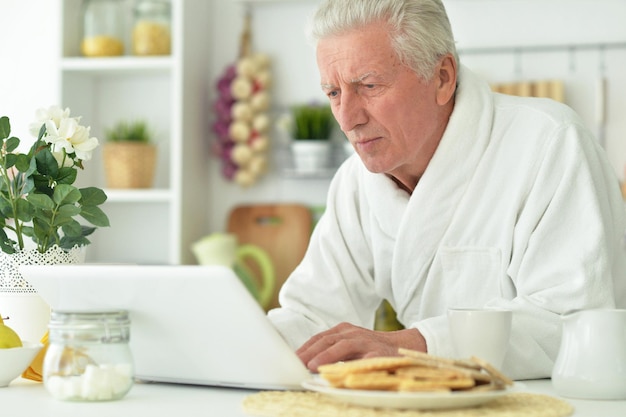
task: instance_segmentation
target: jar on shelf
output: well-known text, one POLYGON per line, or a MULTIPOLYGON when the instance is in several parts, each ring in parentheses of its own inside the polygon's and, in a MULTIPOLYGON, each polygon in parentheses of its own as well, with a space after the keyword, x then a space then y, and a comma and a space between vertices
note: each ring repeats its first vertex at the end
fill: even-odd
POLYGON ((128 343, 130 335, 130 321, 127 311, 81 312, 52 311, 49 326, 49 344, 44 358, 43 369, 43 381, 48 392, 57 399, 72 401, 104 401, 120 399, 126 395, 132 387, 134 371, 132 354, 128 343))
POLYGON ((157 0, 140 0, 136 5, 134 11, 134 22, 132 34, 132 44, 133 54, 138 56, 169 55, 171 51, 171 9, 169 1, 157 0))
POLYGON ((125 48, 124 44, 125 34, 125 14, 123 2, 119 0, 86 0, 84 5, 83 26, 84 31, 81 46, 81 51, 84 56, 91 57, 106 57, 123 55, 125 48))

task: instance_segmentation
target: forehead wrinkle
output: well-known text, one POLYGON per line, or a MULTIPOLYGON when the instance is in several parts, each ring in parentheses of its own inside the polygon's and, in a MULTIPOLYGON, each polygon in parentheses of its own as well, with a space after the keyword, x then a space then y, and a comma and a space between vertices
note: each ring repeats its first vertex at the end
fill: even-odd
MULTIPOLYGON (((360 83, 364 80, 371 76, 378 76, 378 74, 374 71, 370 71, 354 78, 349 80, 350 85, 351 84, 356 84, 360 83)), ((335 88, 336 87, 334 84, 328 83, 321 83, 321 88, 326 90, 335 88)))

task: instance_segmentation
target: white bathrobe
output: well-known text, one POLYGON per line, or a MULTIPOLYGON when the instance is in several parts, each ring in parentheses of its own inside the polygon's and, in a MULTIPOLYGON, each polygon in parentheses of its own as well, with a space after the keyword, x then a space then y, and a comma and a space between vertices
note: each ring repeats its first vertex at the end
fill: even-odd
POLYGON ((616 177, 603 152, 578 116, 568 107, 547 99, 522 98, 495 94, 469 70, 462 68, 454 110, 440 145, 411 196, 399 188, 386 175, 370 173, 355 154, 340 167, 330 186, 326 211, 314 231, 305 257, 283 286, 279 300, 282 307, 269 312, 269 317, 291 346, 297 348, 311 336, 344 321, 372 329, 375 311, 382 298, 390 301, 403 325, 421 330, 431 355, 454 356, 445 313, 449 307, 496 307, 513 310, 514 315, 510 345, 502 370, 515 379, 549 377, 560 345, 560 314, 576 309, 626 307, 626 261, 621 244, 625 229, 624 207, 616 177))

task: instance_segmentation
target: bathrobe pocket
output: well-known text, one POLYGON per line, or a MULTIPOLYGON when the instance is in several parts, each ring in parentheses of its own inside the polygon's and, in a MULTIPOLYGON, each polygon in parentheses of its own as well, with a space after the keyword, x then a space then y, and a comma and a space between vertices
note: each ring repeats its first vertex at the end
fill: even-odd
POLYGON ((484 306, 487 302, 502 295, 500 277, 501 254, 499 249, 494 247, 442 247, 439 252, 442 271, 441 280, 443 294, 448 300, 448 307, 465 308, 484 306))

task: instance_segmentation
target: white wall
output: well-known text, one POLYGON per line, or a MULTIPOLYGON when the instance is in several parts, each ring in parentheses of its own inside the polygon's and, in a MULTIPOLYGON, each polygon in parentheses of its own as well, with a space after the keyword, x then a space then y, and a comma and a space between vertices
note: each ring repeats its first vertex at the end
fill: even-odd
POLYGON ((28 126, 34 119, 35 111, 39 108, 56 104, 59 90, 56 67, 59 54, 58 29, 60 19, 56 1, 44 0, 0 0, 0 72, 0 116, 9 116, 13 135, 19 137, 25 143, 34 140, 28 131, 28 126))
MULTIPOLYGON (((605 42, 626 42, 626 0, 445 0, 459 48, 537 44, 605 42)), ((59 92, 56 67, 59 44, 59 19, 56 0, 0 0, 0 51, 3 57, 0 67, 0 114, 11 117, 14 134, 27 139, 27 129, 37 108, 54 104, 59 92)), ((255 50, 269 54, 273 60, 275 83, 273 94, 275 107, 282 108, 292 103, 321 97, 313 51, 304 38, 304 26, 320 0, 293 0, 271 1, 247 0, 253 15, 253 42, 255 50)), ((566 82, 566 100, 595 129, 595 83, 600 71, 601 53, 593 51, 578 52, 468 56, 462 55, 462 61, 492 81, 514 80, 518 78, 560 78, 566 82)), ((296 180, 282 177, 274 170, 255 187, 244 189, 222 179, 217 159, 207 155, 212 172, 207 180, 212 196, 208 233, 223 229, 228 211, 238 203, 283 201, 322 205, 329 179, 296 180)), ((626 49, 606 50, 603 58, 609 87, 607 114, 606 152, 618 175, 622 179, 626 156, 626 73, 626 49)), ((207 16, 207 24, 214 26, 212 39, 205 40, 212 53, 211 78, 215 80, 226 66, 237 58, 245 4, 236 0, 214 0, 215 16, 207 16)), ((215 93, 211 90, 206 92, 211 100, 215 93)), ((212 115, 207 113, 207 124, 212 115)))

